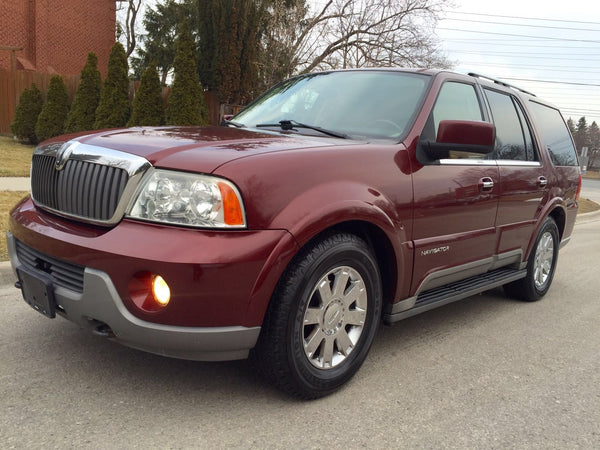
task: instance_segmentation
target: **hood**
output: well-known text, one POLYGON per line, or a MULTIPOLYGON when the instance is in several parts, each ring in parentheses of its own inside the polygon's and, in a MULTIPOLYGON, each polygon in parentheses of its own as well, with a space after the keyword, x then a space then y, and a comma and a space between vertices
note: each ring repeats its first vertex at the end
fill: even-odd
MULTIPOLYGON (((252 131, 244 129, 212 126, 213 127, 165 127, 151 128, 147 127, 100 131, 94 134, 77 137, 78 142, 128 153, 143 157, 156 167, 203 172, 208 174, 227 162, 244 157, 274 151, 341 145, 348 145, 349 141, 332 138, 252 131)), ((72 135, 56 139, 74 138, 72 135)))

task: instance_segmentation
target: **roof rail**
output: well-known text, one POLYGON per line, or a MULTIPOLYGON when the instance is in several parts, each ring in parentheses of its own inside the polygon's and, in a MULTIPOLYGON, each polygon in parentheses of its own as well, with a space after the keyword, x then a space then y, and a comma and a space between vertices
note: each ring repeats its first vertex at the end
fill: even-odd
POLYGON ((531 92, 515 86, 507 83, 505 82, 492 77, 472 72, 468 73, 468 75, 473 77, 486 79, 502 86, 514 89, 529 95, 536 97, 536 95, 531 92))

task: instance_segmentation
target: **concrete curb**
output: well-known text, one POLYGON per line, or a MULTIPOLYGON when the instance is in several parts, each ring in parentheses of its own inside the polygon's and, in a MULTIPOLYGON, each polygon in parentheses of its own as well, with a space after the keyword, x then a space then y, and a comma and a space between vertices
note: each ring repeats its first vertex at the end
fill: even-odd
POLYGON ((600 220, 600 210, 596 211, 595 211, 583 214, 578 214, 576 218, 576 224, 581 223, 585 223, 600 220))

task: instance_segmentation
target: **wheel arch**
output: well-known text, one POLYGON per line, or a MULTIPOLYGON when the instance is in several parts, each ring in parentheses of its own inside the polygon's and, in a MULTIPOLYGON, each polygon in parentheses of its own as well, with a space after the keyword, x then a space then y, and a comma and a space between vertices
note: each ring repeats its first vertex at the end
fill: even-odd
POLYGON ((557 225, 559 232, 559 238, 561 241, 565 230, 566 222, 566 214, 563 208, 559 206, 554 207, 547 216, 552 217, 557 225))
POLYGON ((350 220, 341 222, 327 228, 315 235, 302 246, 304 247, 328 235, 339 233, 344 233, 353 234, 359 237, 365 241, 373 251, 379 268, 381 278, 382 288, 383 304, 391 302, 395 297, 398 281, 398 263, 392 242, 385 232, 378 226, 370 222, 362 220, 350 220))

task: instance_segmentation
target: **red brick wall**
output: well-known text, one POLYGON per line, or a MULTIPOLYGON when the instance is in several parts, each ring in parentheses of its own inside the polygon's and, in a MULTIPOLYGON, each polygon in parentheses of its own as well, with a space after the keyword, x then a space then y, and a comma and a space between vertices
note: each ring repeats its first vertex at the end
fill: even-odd
MULTIPOLYGON (((106 74, 109 51, 114 42, 116 5, 116 0, 0 0, 0 46, 12 46, 23 47, 23 51, 17 52, 17 56, 25 57, 40 72, 47 72, 53 70, 63 75, 78 74, 85 63, 88 52, 93 51, 98 55, 98 66, 104 78, 106 74)), ((10 52, 0 50, 0 67, 10 69, 10 52)))

